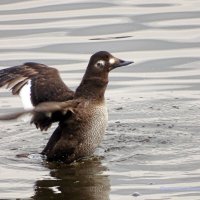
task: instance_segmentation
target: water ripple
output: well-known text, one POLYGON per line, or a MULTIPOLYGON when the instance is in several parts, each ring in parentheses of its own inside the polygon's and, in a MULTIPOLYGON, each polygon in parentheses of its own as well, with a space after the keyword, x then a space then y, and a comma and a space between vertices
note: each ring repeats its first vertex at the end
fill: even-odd
MULTIPOLYGON (((0 53, 0 68, 8 67, 31 61, 43 63, 57 68, 65 82, 74 90, 79 84, 90 55, 96 51, 107 50, 124 59, 134 60, 135 65, 117 70, 110 75, 110 82, 106 96, 110 113, 109 125, 104 141, 97 150, 94 159, 74 166, 58 165, 45 162, 40 153, 54 128, 43 134, 31 127, 26 122, 20 121, 0 123, 1 132, 0 139, 0 150, 1 154, 0 165, 1 178, 0 185, 0 198, 23 198, 44 199, 53 197, 77 199, 81 196, 86 199, 132 199, 137 196, 141 199, 199 199, 200 188, 199 153, 199 120, 200 116, 199 95, 200 61, 199 57, 200 41, 199 33, 200 25, 199 1, 185 0, 164 2, 157 0, 153 2, 136 0, 129 0, 121 1, 115 0, 107 1, 99 1, 73 0, 68 1, 62 0, 55 1, 49 0, 39 1, 2 0, 0 4, 0 53)), ((21 104, 17 97, 12 97, 7 90, 1 90, 0 95, 1 114, 21 109, 21 104)))

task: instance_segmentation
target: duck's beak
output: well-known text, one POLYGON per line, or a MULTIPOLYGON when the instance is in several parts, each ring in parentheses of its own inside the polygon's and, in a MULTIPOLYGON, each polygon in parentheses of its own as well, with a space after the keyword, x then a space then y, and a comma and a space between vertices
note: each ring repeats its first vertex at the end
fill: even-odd
POLYGON ((111 63, 110 70, 110 71, 116 68, 124 66, 129 65, 135 62, 131 61, 126 61, 116 58, 111 58, 110 62, 111 60, 110 65, 111 63))

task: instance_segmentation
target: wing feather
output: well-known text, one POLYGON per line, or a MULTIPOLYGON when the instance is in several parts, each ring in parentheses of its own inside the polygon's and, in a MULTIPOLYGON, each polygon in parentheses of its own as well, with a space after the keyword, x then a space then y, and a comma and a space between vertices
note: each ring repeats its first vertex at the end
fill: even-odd
POLYGON ((34 107, 40 103, 48 101, 66 101, 72 99, 73 99, 74 93, 74 92, 67 87, 64 83, 60 77, 58 72, 57 69, 49 67, 45 65, 37 63, 33 63, 29 62, 22 65, 17 66, 0 70, 0 87, 4 86, 11 89, 13 95, 19 95, 21 90, 28 83, 29 79, 31 83, 31 94, 26 94, 31 97, 31 101, 34 107))
POLYGON ((67 87, 60 77, 57 69, 49 67, 45 65, 37 63, 30 62, 22 65, 12 67, 0 70, 0 87, 5 87, 11 89, 13 95, 19 95, 21 98, 25 109, 35 108, 36 110, 30 110, 12 114, 5 116, 1 116, 0 120, 6 120, 18 118, 20 116, 28 113, 32 113, 33 115, 31 122, 35 124, 37 128, 39 128, 42 130, 47 130, 51 125, 54 121, 58 121, 58 118, 62 116, 62 112, 60 112, 61 107, 60 107, 63 103, 59 104, 58 102, 64 102, 73 99, 74 92, 67 87), (51 118, 48 112, 54 112, 54 109, 56 114, 53 114, 51 118), (49 102, 49 104, 40 104, 45 102, 49 102), (44 112, 46 108, 49 111, 44 112))
POLYGON ((60 119, 61 117, 65 119, 66 121, 68 115, 74 113, 76 109, 80 103, 80 101, 76 100, 68 100, 70 101, 60 102, 46 102, 38 104, 34 109, 26 110, 14 113, 4 115, 0 115, 0 120, 2 121, 9 120, 13 120, 18 118, 22 116, 27 114, 31 114, 33 117, 31 123, 33 123, 37 126, 36 127, 41 129, 42 130, 47 130, 51 125, 54 122, 60 121, 60 119))

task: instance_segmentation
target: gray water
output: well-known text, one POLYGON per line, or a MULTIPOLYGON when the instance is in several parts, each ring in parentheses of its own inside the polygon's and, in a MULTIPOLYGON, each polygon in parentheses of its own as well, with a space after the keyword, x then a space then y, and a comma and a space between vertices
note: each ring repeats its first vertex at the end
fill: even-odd
MULTIPOLYGON (((28 123, 22 120, 7 122, 0 122, 0 199, 7 199, 92 199, 136 200, 191 199, 200 199, 200 121, 200 56, 200 0, 169 0, 165 3, 161 0, 128 0, 94 1, 79 0, 37 1, 1 0, 0 5, 0 68, 10 67, 29 61, 39 62, 58 68, 65 83, 74 90, 79 83, 89 60, 90 55, 99 50, 106 50, 123 59, 134 60, 135 64, 117 70, 110 74, 110 81, 106 96, 109 112, 109 125, 104 140, 95 153, 94 157, 75 165, 54 164, 46 162, 39 154, 43 149, 55 127, 51 128, 45 133, 41 133, 28 123)), ((9 91, 1 88, 0 95, 0 113, 6 113, 22 108, 19 98, 10 95, 9 91)))

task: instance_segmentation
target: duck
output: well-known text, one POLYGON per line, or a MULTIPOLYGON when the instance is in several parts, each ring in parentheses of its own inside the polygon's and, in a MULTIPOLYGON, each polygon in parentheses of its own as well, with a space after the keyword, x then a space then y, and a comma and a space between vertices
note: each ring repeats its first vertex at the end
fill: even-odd
POLYGON ((47 131, 54 122, 58 124, 41 154, 46 156, 47 160, 50 161, 69 163, 73 162, 85 157, 91 156, 102 141, 108 122, 108 113, 105 98, 105 93, 109 80, 109 73, 113 70, 120 67, 129 65, 133 63, 132 61, 126 61, 118 58, 106 51, 99 51, 92 55, 89 60, 87 67, 80 84, 75 91, 72 91, 62 80, 57 69, 39 63, 29 62, 16 66, 0 70, 0 87, 10 88, 13 95, 19 95, 22 101, 25 110, 22 111, 0 116, 0 120, 13 120, 25 114, 32 114, 31 123, 35 124, 36 127, 42 131, 47 131))

